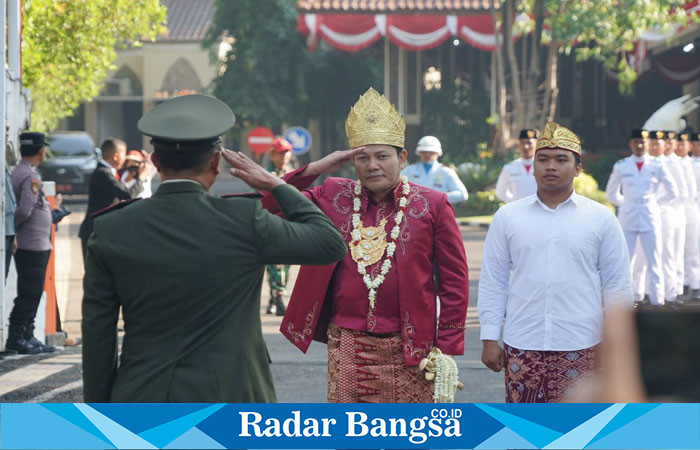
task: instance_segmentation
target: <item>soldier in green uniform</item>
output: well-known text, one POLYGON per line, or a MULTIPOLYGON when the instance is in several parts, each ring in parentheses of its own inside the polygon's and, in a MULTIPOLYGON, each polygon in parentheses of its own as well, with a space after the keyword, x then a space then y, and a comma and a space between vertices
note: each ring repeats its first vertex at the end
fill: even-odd
POLYGON ((329 219, 296 189, 253 163, 230 170, 254 189, 269 191, 283 209, 285 219, 263 211, 259 201, 249 195, 221 198, 207 193, 218 174, 222 150, 219 139, 234 123, 234 115, 225 104, 210 96, 190 95, 165 101, 139 120, 138 127, 154 144, 153 161, 163 181, 151 198, 125 202, 97 214, 87 247, 82 320, 84 402, 275 402, 276 398, 260 321, 260 290, 266 264, 328 264, 343 258, 348 247, 329 219), (120 358, 118 354, 117 323, 121 308, 125 329, 120 358))
MULTIPOLYGON (((267 265, 268 282, 270 290, 270 297, 266 312, 268 314, 274 314, 278 316, 284 316, 286 308, 283 297, 286 293, 286 288, 289 276, 290 265, 267 265)), ((273 142, 272 146, 268 152, 270 159, 268 171, 281 178, 293 169, 290 166, 292 154, 292 147, 290 143, 283 138, 276 138, 273 142)))

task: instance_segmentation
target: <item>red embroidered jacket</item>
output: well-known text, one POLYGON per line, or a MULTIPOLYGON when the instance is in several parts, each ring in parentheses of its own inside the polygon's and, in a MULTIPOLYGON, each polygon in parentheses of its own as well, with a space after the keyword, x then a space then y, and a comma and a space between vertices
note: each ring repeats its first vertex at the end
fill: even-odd
MULTIPOLYGON (((449 356, 464 354, 464 333, 469 291, 467 262, 461 235, 453 209, 444 193, 410 183, 411 188, 392 267, 398 277, 398 295, 402 342, 406 365, 417 365, 435 345, 449 356), (436 306, 436 294, 440 302, 440 317, 438 322, 436 306)), ((306 352, 312 340, 327 343, 327 331, 331 309, 332 282, 343 282, 344 277, 359 277, 358 272, 334 274, 337 264, 326 266, 301 266, 280 331, 299 349, 306 352)), ((302 192, 309 198, 327 215, 349 243, 352 229, 353 192, 356 181, 340 178, 329 178, 322 185, 302 192)), ((300 189, 308 187, 316 177, 299 175, 305 167, 284 176, 286 181, 300 189)), ((264 207, 272 212, 280 212, 272 196, 265 195, 262 200, 264 207)), ((367 290, 357 294, 367 303, 367 290)), ((363 195, 362 211, 366 208, 367 196, 363 195)), ((395 192, 395 199, 401 195, 400 185, 395 192)), ((346 258, 352 258, 349 251, 346 258)))

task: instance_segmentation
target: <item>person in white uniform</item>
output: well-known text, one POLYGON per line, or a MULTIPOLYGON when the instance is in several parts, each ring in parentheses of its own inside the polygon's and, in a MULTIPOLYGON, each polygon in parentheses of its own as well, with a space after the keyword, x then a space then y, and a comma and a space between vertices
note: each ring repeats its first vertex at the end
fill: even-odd
POLYGON ((683 294, 686 295, 696 293, 700 290, 700 210, 698 206, 698 183, 691 159, 689 155, 691 146, 690 141, 690 132, 679 133, 676 152, 686 173, 689 189, 689 194, 684 203, 686 219, 685 228, 684 263, 684 273, 683 294))
MULTIPOLYGON (((700 187, 700 133, 692 132, 690 135, 690 140, 692 159, 694 171, 700 187)), ((691 298, 696 301, 700 301, 700 290, 691 291, 691 298)), ((697 199, 700 206, 700 194, 697 199)))
MULTIPOLYGON (((668 159, 664 154, 666 148, 665 131, 655 130, 650 132, 650 138, 649 155, 656 158, 663 164, 667 166, 672 179, 678 187, 678 194, 674 199, 664 193, 666 187, 662 184, 657 192, 657 199, 661 212, 661 228, 660 233, 662 249, 661 259, 662 271, 664 281, 665 305, 672 306, 677 304, 677 276, 675 252, 677 237, 679 230, 678 213, 681 203, 681 188, 686 190, 686 186, 681 176, 678 165, 672 164, 669 168, 668 159)), ((638 244, 632 263, 633 277, 633 283, 638 290, 634 293, 637 299, 641 298, 645 292, 649 292, 648 283, 644 283, 647 266, 643 252, 638 244), (634 283, 638 277, 637 284, 634 283)))
POLYGON ((618 208, 618 218, 625 235, 630 259, 632 259, 638 239, 640 241, 647 263, 647 275, 649 282, 649 293, 651 304, 661 305, 665 297, 661 264, 661 255, 662 251, 661 240, 658 234, 661 227, 661 214, 657 199, 657 192, 661 183, 666 187, 660 200, 664 201, 677 196, 677 188, 665 166, 656 159, 647 154, 649 132, 645 130, 632 130, 629 145, 633 155, 619 161, 615 164, 606 188, 606 198, 618 208))
POLYGON ((445 165, 439 163, 438 159, 443 153, 440 141, 436 137, 430 136, 424 136, 419 140, 416 150, 416 154, 420 157, 421 161, 407 167, 402 170, 402 174, 408 177, 409 181, 430 188, 446 193, 449 201, 452 205, 466 201, 468 198, 468 193, 466 188, 459 178, 455 170, 445 165))
POLYGON ((691 188, 686 170, 676 153, 677 141, 677 132, 666 130, 664 154, 666 158, 667 166, 671 172, 679 188, 679 198, 675 205, 676 207, 676 227, 673 231, 674 246, 673 251, 673 262, 675 266, 676 276, 675 285, 678 305, 683 302, 679 297, 683 294, 683 286, 685 278, 685 256, 686 212, 685 208, 686 200, 690 194, 691 188))
POLYGON ((521 157, 513 161, 508 163, 503 167, 496 184, 496 197, 505 203, 508 203, 533 194, 537 191, 537 185, 533 173, 532 167, 537 139, 539 132, 535 129, 522 129, 519 134, 518 147, 521 157))

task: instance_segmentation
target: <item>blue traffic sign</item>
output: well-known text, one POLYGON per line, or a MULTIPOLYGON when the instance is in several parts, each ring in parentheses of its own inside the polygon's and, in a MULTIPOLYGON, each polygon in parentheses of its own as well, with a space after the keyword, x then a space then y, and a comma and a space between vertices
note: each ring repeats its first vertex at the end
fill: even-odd
POLYGON ((288 129, 284 134, 284 138, 292 145, 294 154, 299 155, 308 152, 312 144, 312 137, 310 132, 302 127, 296 126, 288 129))

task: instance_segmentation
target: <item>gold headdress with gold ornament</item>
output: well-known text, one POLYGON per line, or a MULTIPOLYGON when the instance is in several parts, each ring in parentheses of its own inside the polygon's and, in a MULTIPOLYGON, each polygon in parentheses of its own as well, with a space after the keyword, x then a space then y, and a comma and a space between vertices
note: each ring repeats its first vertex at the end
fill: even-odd
POLYGON ((367 91, 350 110, 345 124, 345 128, 350 148, 355 148, 371 144, 384 144, 404 148, 404 142, 406 125, 403 118, 388 100, 371 87, 367 91))
POLYGON ((581 144, 579 138, 570 130, 554 122, 550 122, 545 125, 541 136, 538 139, 536 145, 536 150, 549 149, 561 149, 568 150, 581 156, 581 144))

